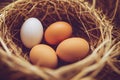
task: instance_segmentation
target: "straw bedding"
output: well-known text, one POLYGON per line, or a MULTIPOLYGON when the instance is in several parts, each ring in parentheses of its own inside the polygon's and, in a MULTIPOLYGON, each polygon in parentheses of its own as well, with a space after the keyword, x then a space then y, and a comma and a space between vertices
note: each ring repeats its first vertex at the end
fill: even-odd
POLYGON ((83 0, 19 0, 17 1, 12 3, 4 8, 0 11, 0 64, 0 70, 1 70, 0 74, 0 78, 3 80, 56 80, 101 80, 99 79, 104 80, 104 79, 99 77, 113 71, 114 71, 120 74, 119 65, 120 44, 119 37, 119 32, 118 35, 113 35, 113 33, 119 30, 115 30, 114 26, 109 19, 108 21, 106 17, 101 11, 95 9, 95 0, 93 0, 93 5, 91 5, 83 0), (38 67, 31 64, 28 55, 29 57, 29 49, 25 48, 20 39, 20 30, 21 26, 26 19, 30 18, 31 17, 35 17, 39 19, 43 24, 44 30, 48 27, 47 26, 56 21, 60 21, 60 20, 68 22, 73 26, 73 34, 78 37, 82 37, 89 41, 91 51, 89 56, 82 60, 72 64, 59 66, 57 69, 50 69, 43 67, 38 67), (98 73, 102 72, 102 74, 98 73))

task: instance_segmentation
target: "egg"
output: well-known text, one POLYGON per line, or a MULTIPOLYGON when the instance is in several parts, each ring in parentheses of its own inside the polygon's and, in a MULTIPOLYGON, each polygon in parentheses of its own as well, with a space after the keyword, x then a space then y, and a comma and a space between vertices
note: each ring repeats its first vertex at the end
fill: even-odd
POLYGON ((72 26, 68 23, 63 21, 59 21, 54 23, 49 26, 48 27, 45 32, 45 38, 46 42, 47 42, 52 45, 55 45, 59 43, 63 40, 69 38, 72 34, 72 26))
POLYGON ((58 46, 56 50, 56 52, 60 59, 66 62, 73 63, 71 62, 75 62, 84 58, 88 55, 89 49, 89 45, 87 41, 85 39, 77 37, 72 37, 74 38, 69 38, 61 42, 58 46))
POLYGON ((40 21, 36 18, 30 18, 26 20, 23 24, 20 30, 20 36, 23 43, 27 48, 31 48, 37 44, 41 42, 43 35, 43 27, 40 21))
POLYGON ((58 62, 56 52, 49 46, 44 44, 40 44, 35 46, 31 49, 30 54, 30 59, 33 64, 43 67, 54 68, 56 68, 58 62))

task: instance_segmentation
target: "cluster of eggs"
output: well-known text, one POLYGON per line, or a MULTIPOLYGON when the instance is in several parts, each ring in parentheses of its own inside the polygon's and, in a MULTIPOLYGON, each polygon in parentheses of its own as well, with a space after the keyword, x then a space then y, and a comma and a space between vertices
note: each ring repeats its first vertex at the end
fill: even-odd
POLYGON ((72 31, 73 33, 72 26, 68 23, 63 21, 59 21, 52 24, 48 26, 46 30, 44 32, 41 22, 36 18, 28 18, 23 24, 20 31, 20 36, 23 43, 26 47, 31 49, 30 52, 29 56, 32 63, 36 65, 51 68, 56 68, 56 67, 58 63, 58 57, 62 60, 70 63, 75 62, 82 59, 88 55, 89 50, 89 46, 88 42, 84 39, 79 37, 72 37, 72 31), (58 45, 57 46, 56 50, 51 47, 51 46, 56 45, 58 45), (45 40, 47 44, 44 44, 40 41, 45 40))

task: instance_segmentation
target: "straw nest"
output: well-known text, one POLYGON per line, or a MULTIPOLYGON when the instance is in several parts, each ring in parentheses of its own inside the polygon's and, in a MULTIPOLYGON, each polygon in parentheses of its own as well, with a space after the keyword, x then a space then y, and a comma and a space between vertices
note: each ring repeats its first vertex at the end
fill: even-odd
POLYGON ((12 3, 0 11, 0 71, 0 79, 5 80, 93 80, 98 79, 96 80, 102 79, 102 76, 103 75, 107 74, 109 72, 114 71, 120 74, 120 71, 118 65, 114 64, 119 62, 120 44, 119 40, 115 40, 119 38, 119 34, 118 36, 114 36, 113 33, 115 32, 114 29, 109 20, 107 20, 105 16, 99 11, 95 9, 95 0, 93 0, 93 5, 90 6, 88 3, 83 0, 19 0, 17 1, 12 3), (66 65, 61 66, 56 69, 50 69, 43 67, 39 67, 32 65, 29 61, 29 49, 25 48, 22 43, 20 39, 20 28, 24 21, 31 17, 35 17, 39 19, 43 24, 44 30, 48 27, 47 26, 56 21, 62 20, 65 21, 69 22, 73 26, 73 34, 78 37, 82 37, 89 41, 91 52, 89 56, 82 60, 72 64, 66 65), (102 70, 103 72, 101 76, 99 74, 102 70), (106 65, 110 66, 106 69, 105 67, 106 65))
MULTIPOLYGON (((110 22, 113 22, 115 27, 113 28, 117 31, 114 32, 114 35, 119 35, 120 31, 119 32, 120 26, 119 28, 120 22, 119 23, 120 18, 120 14, 119 16, 120 12, 120 4, 119 6, 120 2, 119 0, 96 0, 96 4, 95 4, 97 9, 102 10, 102 12, 107 16, 107 20, 108 18, 110 22)), ((92 0, 85 0, 88 1, 91 3, 92 3, 92 0)), ((120 40, 120 38, 117 39, 120 40)))

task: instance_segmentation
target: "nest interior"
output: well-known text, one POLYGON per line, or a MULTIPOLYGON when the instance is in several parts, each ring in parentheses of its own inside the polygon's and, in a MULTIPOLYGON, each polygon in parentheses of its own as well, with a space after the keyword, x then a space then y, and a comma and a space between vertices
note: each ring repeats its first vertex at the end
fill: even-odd
MULTIPOLYGON (((98 23, 96 26, 97 21, 90 12, 88 12, 83 8, 74 2, 70 1, 64 2, 66 1, 57 1, 51 0, 53 1, 44 0, 40 0, 42 1, 27 2, 27 1, 20 3, 16 5, 14 6, 16 7, 11 8, 11 11, 9 11, 6 17, 6 21, 5 21, 7 29, 7 34, 10 33, 9 35, 4 35, 11 37, 11 41, 13 41, 17 47, 19 47, 22 49, 21 53, 28 53, 29 51, 29 49, 25 48, 20 39, 20 29, 22 25, 25 20, 31 17, 35 17, 39 19, 42 23, 44 27, 44 31, 51 23, 58 21, 65 21, 69 23, 73 26, 73 35, 78 37, 82 37, 86 39, 87 41, 91 42, 91 45, 94 46, 95 46, 97 42, 95 41, 98 41, 100 36, 100 32, 98 27, 98 23), (93 43, 93 39, 94 41, 96 43, 93 43), (80 10, 81 8, 81 12, 80 10)), ((41 43, 46 43, 43 39, 43 42, 41 43)))

